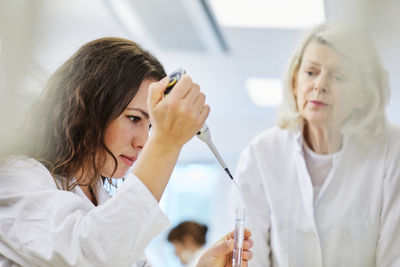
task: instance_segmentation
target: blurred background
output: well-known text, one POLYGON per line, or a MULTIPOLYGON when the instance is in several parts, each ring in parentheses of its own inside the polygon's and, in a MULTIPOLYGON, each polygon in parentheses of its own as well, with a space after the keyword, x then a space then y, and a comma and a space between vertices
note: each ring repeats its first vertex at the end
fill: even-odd
MULTIPOLYGON (((23 114, 40 92, 49 76, 84 43, 105 36, 117 36, 133 39, 160 59, 168 73, 179 67, 184 68, 201 87, 207 96, 207 103, 212 107, 208 122, 214 143, 233 173, 241 150, 260 132, 275 125, 277 107, 281 97, 281 79, 290 57, 304 30, 320 22, 339 19, 361 24, 368 29, 376 44, 384 65, 389 72, 392 95, 387 111, 389 120, 400 125, 400 74, 400 19, 398 15, 400 1, 390 0, 168 0, 0 0, 0 146, 10 136, 18 123, 23 122, 23 114)), ((208 243, 212 243, 233 227, 233 222, 227 215, 233 207, 224 200, 231 187, 229 179, 217 163, 207 146, 198 139, 193 139, 185 147, 160 204, 170 219, 172 227, 183 220, 193 220, 209 225, 208 243)), ((155 267, 181 266, 164 234, 154 240, 147 249, 148 257, 155 267)))

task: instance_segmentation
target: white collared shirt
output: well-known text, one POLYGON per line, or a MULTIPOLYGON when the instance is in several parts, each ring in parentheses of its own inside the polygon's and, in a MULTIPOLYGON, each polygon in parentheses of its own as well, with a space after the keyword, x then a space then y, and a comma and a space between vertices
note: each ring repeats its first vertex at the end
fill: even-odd
POLYGON ((124 183, 116 192, 115 196, 111 198, 101 185, 95 193, 99 204, 96 208, 79 187, 75 188, 74 192, 63 191, 58 189, 50 173, 43 165, 32 159, 13 158, 0 168, 0 266, 38 266, 42 267, 49 266, 93 266, 97 267, 104 266, 150 266, 145 259, 143 252, 148 243, 159 233, 168 227, 169 221, 160 209, 157 201, 141 181, 134 174, 129 174, 124 183))
POLYGON ((392 125, 389 130, 368 146, 362 144, 355 138, 345 137, 342 149, 333 155, 332 167, 314 203, 313 188, 306 166, 302 150, 302 134, 298 131, 283 130, 276 127, 262 133, 243 151, 238 164, 236 178, 243 196, 248 215, 246 225, 253 233, 254 245, 253 250, 253 259, 248 265, 252 267, 400 267, 400 130, 392 125))

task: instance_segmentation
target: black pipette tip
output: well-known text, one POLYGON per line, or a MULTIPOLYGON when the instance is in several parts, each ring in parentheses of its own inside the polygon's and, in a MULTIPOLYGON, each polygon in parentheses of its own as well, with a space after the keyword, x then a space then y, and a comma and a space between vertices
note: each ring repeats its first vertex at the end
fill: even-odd
POLYGON ((231 179, 233 180, 233 177, 230 172, 228 168, 225 168, 225 170, 231 179))

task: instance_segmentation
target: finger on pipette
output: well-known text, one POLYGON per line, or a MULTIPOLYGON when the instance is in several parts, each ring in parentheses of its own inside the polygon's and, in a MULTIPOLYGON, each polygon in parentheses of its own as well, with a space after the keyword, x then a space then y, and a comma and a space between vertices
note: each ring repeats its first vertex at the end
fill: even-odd
POLYGON ((193 83, 192 79, 189 75, 185 74, 184 74, 176 84, 175 86, 174 84, 174 89, 169 92, 168 96, 179 99, 185 98, 191 88, 193 83))

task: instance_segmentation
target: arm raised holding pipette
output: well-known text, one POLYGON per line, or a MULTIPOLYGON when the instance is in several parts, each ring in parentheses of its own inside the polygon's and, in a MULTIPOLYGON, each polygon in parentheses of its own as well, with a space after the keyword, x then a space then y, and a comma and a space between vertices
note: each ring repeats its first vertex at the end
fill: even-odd
POLYGON ((158 82, 151 84, 149 90, 148 104, 150 111, 150 120, 152 124, 152 130, 148 140, 132 172, 140 178, 153 195, 159 201, 168 182, 179 155, 182 146, 194 136, 204 122, 208 115, 210 110, 209 106, 205 104, 205 95, 201 93, 199 85, 193 83, 190 76, 184 75, 180 81, 176 84, 176 89, 169 94, 168 98, 163 98, 164 92, 168 84, 169 79, 165 78, 158 82), (157 162, 157 168, 154 168, 154 162, 157 162))

